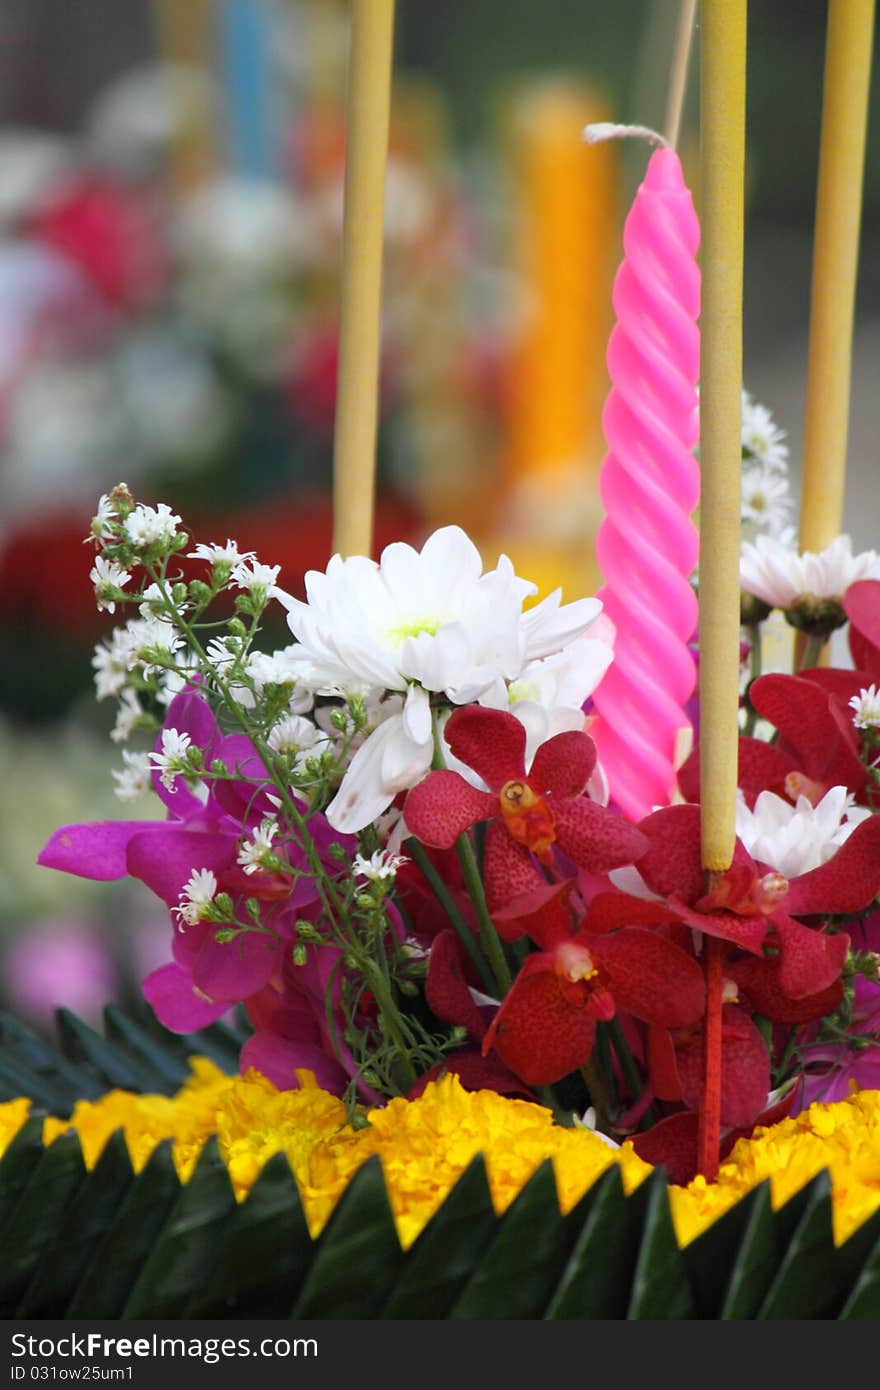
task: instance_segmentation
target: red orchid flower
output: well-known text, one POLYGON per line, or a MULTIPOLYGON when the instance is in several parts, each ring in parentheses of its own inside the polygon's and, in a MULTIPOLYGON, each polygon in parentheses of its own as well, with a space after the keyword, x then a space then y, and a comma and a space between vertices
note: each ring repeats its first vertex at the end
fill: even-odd
MULTIPOLYGON (((850 939, 844 934, 829 935, 819 926, 806 925, 797 918, 818 918, 861 911, 870 905, 880 888, 880 819, 873 817, 861 822, 828 862, 789 881, 755 861, 738 841, 732 868, 719 878, 712 893, 707 895, 700 854, 700 807, 688 804, 664 808, 646 817, 639 825, 651 844, 637 866, 649 890, 663 900, 678 922, 725 942, 728 961, 734 947, 756 959, 750 967, 750 980, 771 982, 790 1004, 797 1000, 802 1011, 825 1004, 827 991, 838 981, 850 939)), ((617 924, 625 913, 632 924, 655 921, 658 903, 628 895, 600 894, 592 902, 587 920, 588 930, 603 931, 607 920, 617 924)))
POLYGON ((483 864, 484 887, 490 912, 546 883, 535 861, 553 869, 557 847, 576 865, 600 873, 637 860, 648 844, 639 830, 583 795, 596 763, 595 743, 584 731, 563 732, 547 740, 538 750, 527 775, 525 765, 526 728, 510 713, 465 705, 454 712, 445 727, 445 738, 454 756, 476 772, 490 789, 486 792, 476 789, 452 770, 433 771, 407 795, 403 812, 409 830, 426 845, 450 849, 461 834, 477 822, 488 821, 483 864))
MULTIPOLYGON (((765 1105, 769 1076, 768 1051, 747 1011, 721 1004, 736 999, 772 1020, 798 1022, 828 1014, 841 999, 840 975, 850 939, 845 934, 829 935, 818 925, 808 925, 796 918, 856 912, 870 904, 880 887, 880 818, 864 820, 829 862, 790 881, 754 861, 738 841, 731 870, 717 877, 709 894, 700 855, 700 807, 684 804, 655 812, 639 824, 651 844, 638 866, 646 885, 662 902, 616 893, 601 893, 593 899, 584 926, 597 933, 618 927, 622 920, 656 926, 666 911, 676 923, 701 932, 718 944, 712 950, 721 957, 718 1002, 719 1047, 717 1061, 721 1125, 737 1127, 754 1123, 765 1105)), ((705 1026, 665 1031, 655 1025, 648 1031, 647 1060, 654 1095, 664 1100, 698 1106, 704 1081, 705 1026)))
MULTIPOLYGON (((856 796, 863 796, 868 780, 866 769, 860 758, 860 745, 847 701, 872 683, 867 671, 816 668, 802 670, 797 676, 773 673, 759 677, 749 688, 749 699, 759 715, 777 728, 780 738, 773 744, 746 735, 739 738, 738 784, 751 808, 762 790, 769 790, 794 802, 802 793, 815 805, 832 786, 843 785, 856 796)), ((688 758, 679 773, 679 789, 687 801, 699 801, 700 759, 698 748, 688 758)))
POLYGON ((862 580, 850 585, 843 598, 843 607, 850 621, 849 634, 850 649, 855 666, 869 675, 868 684, 877 682, 880 678, 880 580, 862 580))
POLYGON ((551 1084, 583 1064, 592 1052, 597 1022, 612 1018, 619 1006, 641 1020, 667 1028, 678 1028, 697 1023, 704 1009, 705 991, 701 970, 691 955, 671 940, 642 926, 630 926, 598 935, 573 924, 569 898, 572 885, 569 881, 531 893, 495 916, 496 927, 505 939, 513 940, 527 933, 541 949, 528 956, 483 1039, 484 1056, 493 1047, 507 1067, 531 1085, 551 1084))

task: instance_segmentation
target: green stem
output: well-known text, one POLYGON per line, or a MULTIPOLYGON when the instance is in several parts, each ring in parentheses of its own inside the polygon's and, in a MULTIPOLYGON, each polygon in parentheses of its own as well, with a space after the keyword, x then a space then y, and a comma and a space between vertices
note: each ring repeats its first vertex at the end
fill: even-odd
POLYGON ((635 1104, 639 1098, 643 1089, 643 1079, 633 1057, 618 1018, 615 1017, 607 1023, 608 1035, 613 1046, 622 1070, 624 1079, 631 1093, 630 1105, 635 1104))
POLYGON ((372 966, 367 977, 383 1017, 388 1035, 396 1047, 403 1070, 409 1083, 414 1083, 417 1078, 417 1073, 409 1056, 409 1052, 398 1025, 398 1012, 391 996, 391 992, 381 971, 372 961, 372 966))
MULTIPOLYGON (((458 836, 455 848, 472 904, 476 913, 481 941, 499 989, 502 1002, 511 987, 512 978, 501 943, 488 911, 481 877, 471 841, 466 832, 458 836)), ((434 747, 433 769, 445 769, 442 737, 436 710, 432 719, 434 747)))
POLYGON ((616 1113, 618 1107, 616 1082, 614 1074, 607 1024, 601 1022, 597 1025, 595 1051, 595 1056, 601 1068, 604 1091, 609 1100, 609 1106, 612 1113, 616 1113))
POLYGON ((482 943, 496 980, 502 1001, 512 986, 512 979, 499 937, 489 914, 479 870, 471 843, 466 833, 462 833, 456 841, 456 852, 463 874, 466 886, 476 913, 482 943))
POLYGON ((582 1066, 581 1071, 589 1093, 590 1102, 595 1112, 597 1129, 610 1137, 612 1124, 611 1106, 600 1065, 594 1052, 582 1066))
POLYGON ((478 950, 471 930, 461 913, 451 893, 418 840, 411 838, 406 842, 405 850, 428 882, 489 993, 495 991, 495 982, 485 960, 478 950))
POLYGON ((801 669, 813 668, 817 665, 827 641, 827 637, 809 635, 807 639, 801 669))
MULTIPOLYGON (((750 642, 750 663, 749 686, 762 674, 762 650, 760 625, 755 624, 748 627, 748 631, 750 642)), ((747 736, 752 736, 757 722, 758 715, 749 698, 749 693, 747 688, 746 698, 747 713, 743 732, 747 736)))

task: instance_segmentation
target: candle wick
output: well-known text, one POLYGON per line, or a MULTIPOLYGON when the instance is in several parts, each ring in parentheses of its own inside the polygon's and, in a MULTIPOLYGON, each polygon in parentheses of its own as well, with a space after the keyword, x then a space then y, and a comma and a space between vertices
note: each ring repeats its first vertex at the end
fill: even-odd
POLYGON ((630 138, 642 139, 657 147, 669 147, 669 143, 663 135, 649 127, 635 124, 620 124, 609 122, 598 122, 587 125, 582 135, 588 144, 595 144, 609 139, 630 138))

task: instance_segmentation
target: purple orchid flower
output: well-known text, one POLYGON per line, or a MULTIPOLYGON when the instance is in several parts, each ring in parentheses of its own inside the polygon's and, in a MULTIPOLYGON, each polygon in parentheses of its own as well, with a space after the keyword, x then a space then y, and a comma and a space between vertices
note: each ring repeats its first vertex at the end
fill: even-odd
MULTIPOLYGON (((335 1038, 326 1022, 325 993, 340 951, 334 947, 312 947, 306 965, 294 967, 285 946, 293 944, 296 921, 321 915, 320 893, 305 852, 292 843, 284 847, 295 876, 259 871, 246 875, 238 863, 239 842, 275 808, 265 789, 254 795, 255 785, 269 777, 250 740, 241 735, 223 736, 204 697, 190 689, 177 696, 169 707, 164 727, 186 734, 202 752, 205 767, 218 758, 241 775, 235 780, 213 782, 203 800, 179 779, 171 790, 153 773, 154 789, 169 811, 166 821, 99 822, 64 826, 55 832, 37 859, 40 864, 91 879, 108 880, 131 876, 142 881, 171 909, 175 909, 194 870, 211 870, 219 889, 234 898, 256 898, 263 903, 262 932, 244 933, 231 943, 217 943, 216 925, 202 920, 175 930, 172 943, 173 960, 152 971, 143 982, 144 994, 162 1024, 174 1032, 195 1032, 220 1018, 233 1004, 243 1003, 257 1031, 242 1050, 241 1066, 255 1066, 280 1086, 294 1087, 296 1067, 312 1069, 321 1085, 340 1093, 358 1068, 341 1041, 343 1024, 338 1002, 338 970, 335 978, 335 1038)), ((336 833, 319 812, 308 817, 307 828, 328 874, 339 870, 328 851, 340 843, 350 856, 356 848, 353 838, 336 833)))

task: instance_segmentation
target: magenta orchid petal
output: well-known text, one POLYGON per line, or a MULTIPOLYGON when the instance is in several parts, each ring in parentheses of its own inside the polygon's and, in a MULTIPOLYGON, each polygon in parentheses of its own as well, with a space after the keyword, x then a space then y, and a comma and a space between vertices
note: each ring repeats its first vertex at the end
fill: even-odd
POLYGON ((638 861, 648 848, 648 842, 641 830, 606 808, 583 796, 558 804, 554 809, 557 847, 576 865, 599 874, 638 861))
POLYGON ((596 745, 587 732, 569 731, 557 734, 538 747, 528 775, 529 786, 537 793, 563 799, 581 796, 585 790, 596 764, 596 745))
POLYGON ((189 974, 176 963, 171 962, 160 967, 145 978, 142 985, 143 994, 159 1021, 172 1032, 185 1034, 197 1032, 219 1019, 230 1007, 228 1002, 205 999, 196 989, 189 974))
POLYGON ((477 822, 489 819, 498 812, 498 798, 474 788, 457 773, 449 770, 439 770, 430 773, 408 793, 404 805, 404 818, 408 829, 418 840, 435 848, 447 849, 452 847, 460 834, 477 822))
MULTIPOLYGON (((190 689, 186 689, 173 699, 168 708, 163 727, 189 736, 192 745, 202 750, 204 766, 209 766, 218 742, 219 732, 215 717, 206 701, 190 689)), ((204 803, 189 788, 182 777, 176 778, 173 787, 169 788, 162 783, 159 771, 154 768, 151 774, 152 787, 157 796, 176 817, 184 819, 200 813, 204 803)), ((162 752, 162 735, 161 730, 154 744, 154 752, 162 752)))
POLYGON ((297 1070, 307 1070, 312 1072, 319 1088, 340 1096, 347 1085, 348 1077, 337 1061, 313 1043, 295 1041, 270 1035, 257 1033, 244 1044, 240 1056, 240 1068, 243 1075, 253 1068, 281 1090, 293 1090, 301 1088, 296 1074, 297 1070))
POLYGON ((236 861, 237 837, 230 834, 188 830, 180 825, 158 823, 149 833, 139 833, 131 837, 127 849, 127 872, 144 883, 170 907, 177 906, 183 889, 195 870, 208 869, 217 874, 236 861))
POLYGON ((245 933, 229 943, 217 943, 213 932, 209 932, 193 964, 192 975, 194 986, 213 1001, 226 1001, 227 1005, 245 1000, 260 990, 280 968, 282 946, 276 937, 260 933, 245 933))
POLYGON ((512 779, 525 779, 525 756, 526 732, 522 723, 510 713, 474 706, 464 706, 455 710, 445 727, 444 736, 454 756, 478 773, 491 791, 500 791, 503 785, 512 779))
POLYGON ((265 815, 275 814, 277 807, 270 799, 265 789, 255 793, 256 784, 269 781, 269 775, 264 764, 257 754, 250 739, 243 735, 228 735, 217 741, 213 757, 222 761, 236 780, 220 781, 214 784, 214 796, 218 805, 238 822, 246 826, 258 824, 265 815))
POLYGON ((127 852, 130 841, 134 836, 168 830, 163 821, 103 821, 62 826, 51 837, 37 859, 39 865, 56 869, 81 877, 101 881, 110 881, 125 877, 128 872, 127 852))
POLYGON ((869 906, 880 889, 880 816, 874 816, 861 822, 826 863, 791 880, 783 905, 786 913, 792 916, 840 914, 860 911, 869 906))

